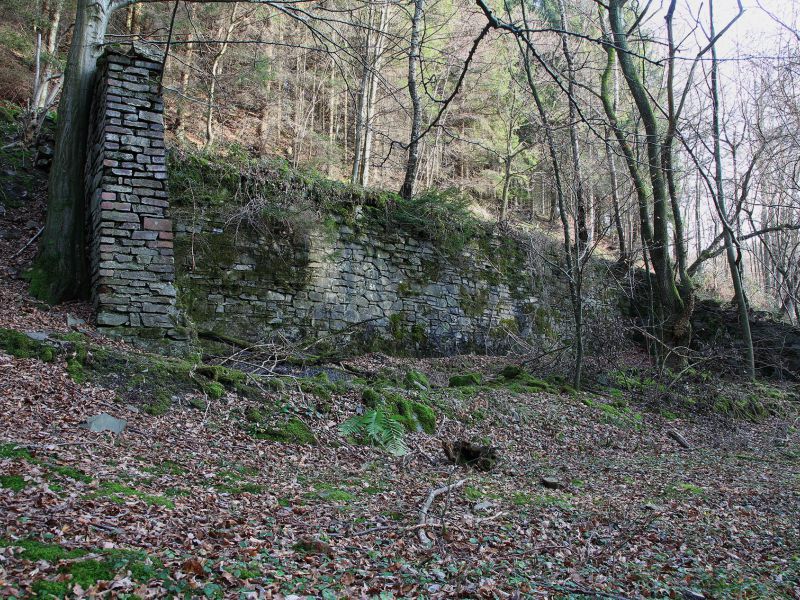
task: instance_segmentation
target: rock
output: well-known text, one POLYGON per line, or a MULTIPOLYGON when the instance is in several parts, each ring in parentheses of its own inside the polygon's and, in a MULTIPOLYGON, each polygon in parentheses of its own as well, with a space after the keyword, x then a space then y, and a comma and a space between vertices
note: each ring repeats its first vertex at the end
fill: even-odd
POLYGON ((691 449, 691 446, 687 440, 677 431, 673 429, 667 432, 668 436, 676 442, 685 449, 691 449))
POLYGON ((89 418, 81 425, 93 432, 99 432, 110 431, 119 434, 125 430, 127 423, 126 419, 118 419, 106 413, 101 413, 89 418))
POLYGON ((682 591, 682 595, 685 600, 705 600, 705 595, 699 592, 692 590, 687 589, 682 591))
POLYGON ((44 342, 49 339, 49 335, 45 332, 27 332, 26 335, 29 338, 34 341, 40 342, 44 342))
POLYGON ((540 482, 545 488, 553 490, 557 490, 566 489, 567 485, 559 479, 555 477, 551 476, 541 476, 540 482))
POLYGON ((477 502, 473 507, 473 512, 485 512, 496 505, 490 501, 477 502))
POLYGON ((67 327, 78 327, 86 324, 86 321, 69 313, 67 315, 67 327))

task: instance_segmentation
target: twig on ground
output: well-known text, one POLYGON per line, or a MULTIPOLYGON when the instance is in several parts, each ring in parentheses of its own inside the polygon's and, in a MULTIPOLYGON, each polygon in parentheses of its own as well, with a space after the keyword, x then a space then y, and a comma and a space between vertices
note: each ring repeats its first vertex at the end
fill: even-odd
POLYGON ((420 518, 419 523, 420 527, 419 536, 421 542, 425 544, 432 543, 425 531, 425 525, 427 525, 427 515, 435 499, 442 494, 448 493, 454 489, 460 487, 466 483, 467 479, 463 479, 454 483, 431 490, 427 498, 420 511, 420 518))
POLYGON ((686 449, 691 449, 691 445, 689 443, 678 431, 674 430, 668 430, 668 436, 675 441, 682 447, 686 449))
POLYGON ((30 238, 26 244, 23 247, 10 257, 12 260, 21 254, 43 233, 44 227, 41 227, 34 236, 30 238))

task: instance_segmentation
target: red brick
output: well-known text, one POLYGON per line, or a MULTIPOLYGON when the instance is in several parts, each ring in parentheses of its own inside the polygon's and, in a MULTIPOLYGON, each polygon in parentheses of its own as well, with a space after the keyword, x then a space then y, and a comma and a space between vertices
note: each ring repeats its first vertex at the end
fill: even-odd
POLYGON ((157 218, 145 217, 143 225, 145 230, 167 232, 172 232, 172 224, 171 219, 161 219, 157 218))

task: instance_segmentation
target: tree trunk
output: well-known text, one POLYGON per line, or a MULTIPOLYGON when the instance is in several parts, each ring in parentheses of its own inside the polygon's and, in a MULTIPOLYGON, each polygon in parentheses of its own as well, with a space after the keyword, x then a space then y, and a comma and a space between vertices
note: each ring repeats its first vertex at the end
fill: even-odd
POLYGON ((221 61, 228 49, 230 39, 237 23, 236 18, 238 3, 234 2, 228 25, 224 30, 220 28, 220 38, 224 32, 224 38, 212 62, 206 117, 206 137, 205 148, 207 149, 212 146, 215 140, 215 133, 213 127, 213 112, 217 82, 217 77, 219 73, 221 61))
POLYGON ((88 273, 85 248, 86 210, 84 173, 87 150, 86 144, 93 86, 97 60, 101 54, 110 15, 110 4, 105 0, 78 0, 72 43, 70 48, 58 112, 59 117, 54 156, 49 178, 47 215, 38 257, 30 274, 30 291, 34 296, 51 303, 88 297, 88 273))
POLYGON ((57 0, 54 8, 48 33, 46 50, 47 54, 47 63, 41 85, 38 89, 32 105, 35 109, 47 109, 51 86, 50 82, 55 74, 54 67, 58 41, 61 16, 62 14, 63 0, 57 0))
MULTIPOLYGON (((177 102, 175 133, 178 138, 182 140, 185 135, 185 116, 187 97, 193 63, 194 49, 194 44, 190 41, 186 47, 183 69, 181 74, 180 89, 181 96, 177 102)), ((187 8, 189 19, 192 18, 194 6, 190 4, 187 8)))
POLYGON ((424 6, 424 0, 414 0, 415 7, 412 24, 408 68, 408 83, 409 93, 412 105, 412 122, 404 182, 400 192, 401 196, 407 199, 413 197, 419 162, 419 155, 420 135, 422 123, 422 108, 418 90, 417 77, 417 65, 420 59, 421 29, 424 6))
POLYGON ((354 149, 353 162, 351 174, 351 182, 354 186, 359 183, 361 178, 365 126, 367 109, 366 108, 371 66, 370 61, 370 51, 372 32, 372 6, 369 7, 369 29, 365 36, 363 60, 363 67, 358 96, 358 103, 354 117, 354 149))
MULTIPOLYGON (((740 268, 735 245, 734 233, 728 221, 723 183, 723 173, 720 138, 719 78, 716 45, 711 48, 712 55, 711 74, 712 120, 712 133, 715 168, 716 206, 723 226, 724 244, 738 309, 742 340, 745 348, 747 376, 754 380, 755 372, 753 343, 749 321, 748 304, 743 286, 740 268)), ((709 0, 710 38, 714 36, 714 17, 713 0, 709 0)))
POLYGON ((500 222, 502 223, 506 222, 508 218, 509 200, 509 191, 511 179, 511 169, 513 157, 511 155, 507 155, 504 161, 504 173, 503 186, 501 196, 501 201, 500 222))
POLYGON ((620 213, 617 170, 614 156, 611 150, 611 140, 606 133, 606 151, 609 170, 613 216, 618 240, 619 250, 619 263, 624 265, 628 263, 628 254, 626 244, 625 236, 620 213))
POLYGON ((372 150, 374 125, 373 127, 378 78, 384 49, 386 29, 389 7, 389 2, 385 1, 382 6, 378 28, 376 34, 376 39, 369 84, 366 110, 364 136, 364 147, 362 161, 360 184, 365 187, 369 184, 371 154, 372 150))
POLYGON ((526 54, 525 59, 525 69, 528 85, 533 97, 536 108, 542 122, 554 176, 558 210, 562 226, 564 255, 571 303, 573 311, 573 321, 575 337, 574 347, 573 384, 576 390, 580 390, 582 378, 582 365, 584 356, 583 337, 582 284, 582 274, 576 249, 572 244, 565 202, 565 197, 561 167, 550 121, 542 103, 534 80, 531 71, 529 59, 526 54))
MULTIPOLYGON (((577 241, 584 246, 588 244, 590 236, 587 226, 587 214, 581 168, 581 162, 577 121, 574 61, 566 33, 561 33, 562 51, 566 60, 568 81, 567 85, 569 130, 570 134, 570 148, 572 156, 573 172, 573 186, 576 202, 576 217, 577 241)), ((563 0, 558 0, 558 6, 561 30, 567 32, 567 27, 565 10, 563 0)))
POLYGON ((669 199, 662 166, 661 145, 657 120, 647 92, 639 76, 638 69, 629 48, 627 29, 622 18, 622 10, 625 0, 610 0, 608 4, 609 19, 618 61, 640 117, 644 126, 648 168, 653 202, 652 241, 649 251, 654 273, 665 330, 662 341, 671 346, 688 346, 691 334, 691 302, 684 304, 675 282, 669 250, 669 199))

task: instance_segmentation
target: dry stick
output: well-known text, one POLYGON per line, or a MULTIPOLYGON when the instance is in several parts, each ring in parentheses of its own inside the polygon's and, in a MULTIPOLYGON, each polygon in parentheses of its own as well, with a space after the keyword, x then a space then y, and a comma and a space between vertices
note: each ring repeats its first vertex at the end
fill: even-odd
POLYGON ((15 258, 21 254, 43 233, 44 227, 41 227, 34 236, 30 238, 26 244, 18 251, 13 255, 12 254, 11 259, 15 258))
POLYGON ((420 517, 419 524, 420 526, 419 537, 422 543, 427 544, 431 543, 430 539, 423 528, 427 525, 427 516, 432 504, 437 497, 442 494, 447 493, 465 484, 467 480, 463 479, 454 483, 438 488, 431 490, 427 498, 420 511, 420 517))
POLYGON ((691 449, 691 445, 689 443, 678 431, 674 430, 668 430, 668 436, 674 440, 682 447, 686 449, 691 449))

